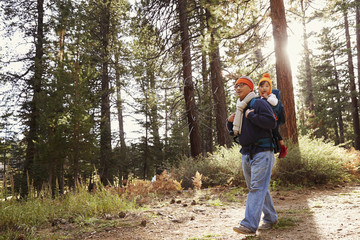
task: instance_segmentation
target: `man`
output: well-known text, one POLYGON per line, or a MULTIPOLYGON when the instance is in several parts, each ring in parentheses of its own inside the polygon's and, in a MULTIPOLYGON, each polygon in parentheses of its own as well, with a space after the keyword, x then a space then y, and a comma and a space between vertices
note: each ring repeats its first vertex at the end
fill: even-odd
POLYGON ((242 155, 242 166, 245 179, 249 192, 247 198, 246 205, 245 218, 241 221, 240 226, 232 228, 234 231, 244 234, 255 234, 258 228, 262 212, 265 214, 263 218, 264 224, 259 228, 264 229, 270 229, 273 224, 277 223, 277 215, 268 189, 271 175, 271 171, 275 160, 273 151, 271 129, 275 128, 276 122, 271 106, 264 99, 255 98, 253 81, 249 77, 243 76, 235 82, 235 90, 238 97, 239 97, 236 114, 232 114, 228 119, 227 127, 229 131, 237 133, 238 142, 242 147, 240 151, 242 155), (238 126, 234 129, 232 128, 238 126))

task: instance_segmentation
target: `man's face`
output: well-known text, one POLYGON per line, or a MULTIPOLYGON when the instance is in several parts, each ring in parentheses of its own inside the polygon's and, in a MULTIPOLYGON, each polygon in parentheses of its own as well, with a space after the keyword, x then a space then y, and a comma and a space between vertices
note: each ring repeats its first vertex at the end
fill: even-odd
POLYGON ((240 83, 236 85, 235 84, 235 89, 237 96, 241 99, 239 100, 243 100, 251 91, 251 89, 247 84, 243 83, 240 83))

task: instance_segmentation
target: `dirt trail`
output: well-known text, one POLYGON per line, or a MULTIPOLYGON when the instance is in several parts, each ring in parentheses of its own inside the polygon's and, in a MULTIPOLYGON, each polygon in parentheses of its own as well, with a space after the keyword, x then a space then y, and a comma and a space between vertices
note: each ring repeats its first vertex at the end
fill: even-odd
POLYGON ((75 238, 80 239, 97 239, 108 240, 112 239, 133 240, 163 240, 227 239, 290 239, 294 240, 301 239, 343 239, 360 240, 360 184, 356 185, 328 186, 307 189, 287 191, 273 191, 272 194, 275 206, 279 216, 281 228, 264 231, 257 231, 256 237, 237 234, 232 229, 244 216, 246 193, 233 194, 227 190, 221 189, 203 190, 195 192, 184 192, 172 198, 159 199, 148 206, 148 210, 140 213, 130 213, 124 218, 119 220, 117 227, 104 229, 100 232, 84 233, 75 238))

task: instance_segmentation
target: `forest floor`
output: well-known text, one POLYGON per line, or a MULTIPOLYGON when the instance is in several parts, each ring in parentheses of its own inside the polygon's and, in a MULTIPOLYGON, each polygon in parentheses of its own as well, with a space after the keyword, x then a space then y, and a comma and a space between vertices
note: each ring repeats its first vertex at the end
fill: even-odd
POLYGON ((75 229, 69 224, 58 225, 49 229, 43 229, 43 234, 51 232, 66 239, 107 240, 113 239, 130 240, 169 240, 252 239, 290 239, 294 240, 301 239, 343 239, 360 240, 360 184, 345 184, 341 185, 330 185, 289 190, 279 190, 271 192, 276 209, 278 213, 279 223, 276 227, 270 230, 257 231, 255 235, 246 236, 235 232, 231 229, 239 224, 244 215, 247 192, 239 188, 216 188, 193 191, 184 191, 171 195, 143 198, 138 201, 144 206, 141 211, 122 213, 117 216, 105 216, 101 223, 95 224, 89 224, 80 229, 75 229))

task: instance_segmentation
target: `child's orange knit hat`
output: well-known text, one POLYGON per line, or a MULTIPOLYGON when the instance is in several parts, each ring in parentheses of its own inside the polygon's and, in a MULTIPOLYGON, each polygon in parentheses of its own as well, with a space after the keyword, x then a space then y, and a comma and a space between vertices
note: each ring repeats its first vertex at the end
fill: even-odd
MULTIPOLYGON (((258 89, 263 81, 264 83, 264 81, 269 83, 270 87, 270 89, 268 93, 266 94, 270 95, 272 92, 272 84, 271 80, 270 75, 269 73, 267 73, 263 74, 263 75, 259 82, 258 87, 258 89)), ((261 92, 260 94, 262 95, 261 92)))

